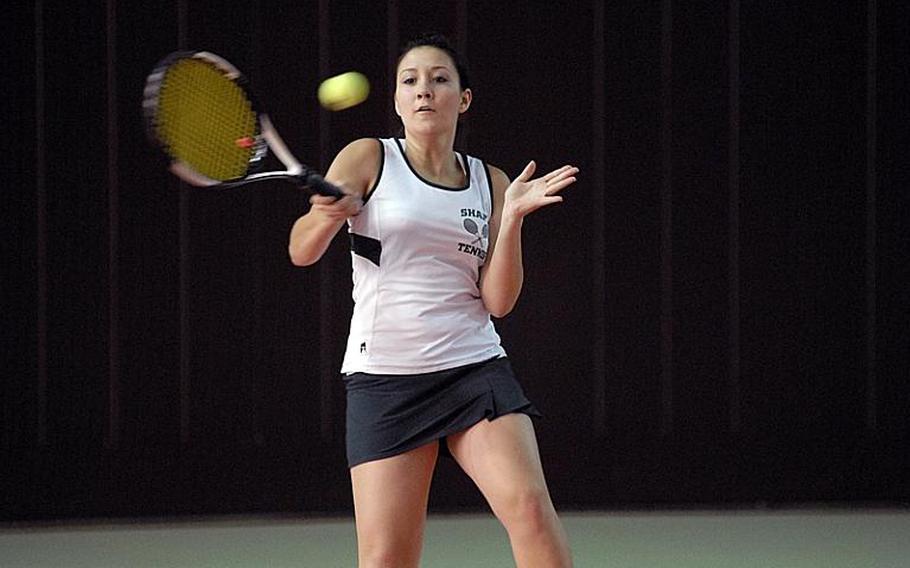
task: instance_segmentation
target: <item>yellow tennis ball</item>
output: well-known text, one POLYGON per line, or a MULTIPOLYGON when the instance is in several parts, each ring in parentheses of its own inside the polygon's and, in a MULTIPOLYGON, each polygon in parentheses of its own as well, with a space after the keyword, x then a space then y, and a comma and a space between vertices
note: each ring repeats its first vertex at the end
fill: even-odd
POLYGON ((317 95, 320 103, 324 108, 333 111, 340 111, 354 106, 363 102, 369 95, 370 87, 367 79, 362 73, 351 71, 324 80, 319 86, 317 95))

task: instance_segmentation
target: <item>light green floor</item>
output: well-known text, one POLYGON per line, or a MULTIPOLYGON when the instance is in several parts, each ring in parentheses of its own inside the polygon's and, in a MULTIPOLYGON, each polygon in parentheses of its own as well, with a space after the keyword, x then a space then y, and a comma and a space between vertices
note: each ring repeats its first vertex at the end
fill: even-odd
MULTIPOLYGON (((910 511, 850 511, 726 512, 670 513, 563 513, 577 567, 656 568, 905 568, 910 566, 910 511)), ((245 519, 162 524, 71 525, 37 528, 0 528, 0 567, 5 568, 116 568, 354 567, 356 558, 353 522, 348 519, 309 521, 245 519)), ((505 533, 494 519, 484 516, 432 516, 428 523, 422 567, 428 568, 513 567, 505 533)))

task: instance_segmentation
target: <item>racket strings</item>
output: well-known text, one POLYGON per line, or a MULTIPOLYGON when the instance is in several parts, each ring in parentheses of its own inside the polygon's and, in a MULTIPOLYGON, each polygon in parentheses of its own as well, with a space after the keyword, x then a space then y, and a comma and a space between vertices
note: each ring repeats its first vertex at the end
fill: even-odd
POLYGON ((165 75, 159 96, 159 107, 156 127, 160 139, 165 142, 171 155, 205 176, 220 181, 240 178, 247 174, 253 149, 249 144, 255 138, 257 129, 256 115, 245 91, 211 64, 197 59, 183 59, 174 64, 165 75))

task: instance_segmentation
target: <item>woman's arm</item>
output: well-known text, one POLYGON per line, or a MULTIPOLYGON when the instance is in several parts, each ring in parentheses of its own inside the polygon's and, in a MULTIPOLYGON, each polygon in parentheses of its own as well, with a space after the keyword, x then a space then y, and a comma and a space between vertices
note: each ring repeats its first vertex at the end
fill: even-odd
POLYGON ((512 310, 520 294, 523 282, 521 232, 524 217, 543 206, 562 201, 562 197, 554 194, 576 181, 577 168, 568 165, 535 179, 530 179, 537 167, 533 160, 511 184, 508 178, 499 168, 491 167, 490 171, 494 197, 492 218, 490 224, 490 242, 487 261, 482 270, 480 285, 482 299, 487 310, 495 317, 504 317, 512 310))
POLYGON ((379 160, 381 155, 377 141, 373 139, 361 139, 353 142, 341 150, 333 161, 325 177, 329 181, 340 187, 348 195, 339 200, 331 197, 314 194, 310 199, 311 207, 306 214, 297 219, 290 232, 289 245, 289 254, 293 264, 299 266, 311 265, 320 259, 339 230, 348 218, 357 215, 360 211, 365 193, 375 182, 379 169, 379 160))

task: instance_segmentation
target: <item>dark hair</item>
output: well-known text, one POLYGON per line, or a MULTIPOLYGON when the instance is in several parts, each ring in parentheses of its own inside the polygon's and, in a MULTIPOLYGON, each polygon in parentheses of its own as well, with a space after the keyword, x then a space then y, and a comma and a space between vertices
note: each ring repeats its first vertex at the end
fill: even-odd
POLYGON ((453 61, 459 80, 460 89, 463 90, 470 88, 470 81, 467 68, 467 63, 455 49, 444 35, 439 33, 432 32, 422 34, 409 41, 400 52, 396 65, 400 65, 401 61, 407 53, 413 49, 420 47, 433 47, 444 51, 453 61))

